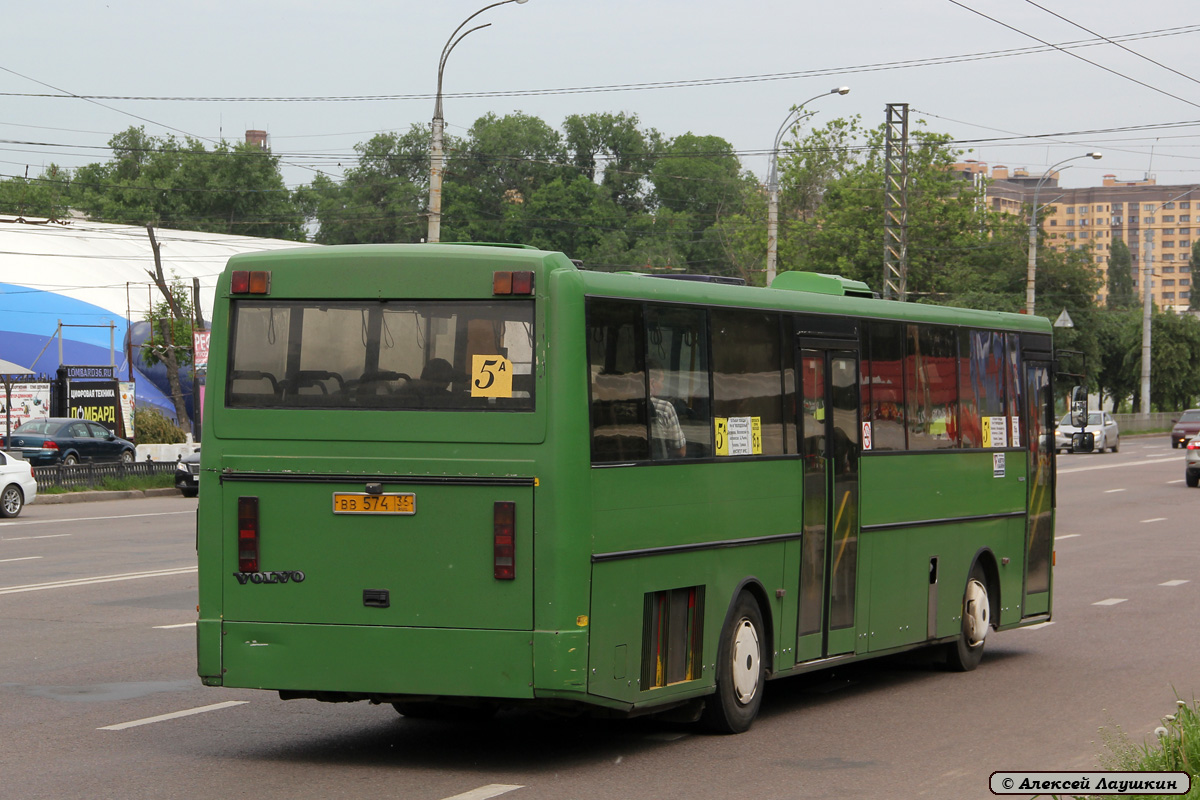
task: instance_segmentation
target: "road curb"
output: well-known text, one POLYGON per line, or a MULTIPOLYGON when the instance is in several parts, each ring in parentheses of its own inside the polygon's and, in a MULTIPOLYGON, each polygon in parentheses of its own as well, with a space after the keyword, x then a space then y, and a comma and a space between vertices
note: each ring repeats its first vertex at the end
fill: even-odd
POLYGON ((48 494, 38 493, 35 502, 40 505, 77 503, 178 495, 179 491, 174 488, 154 488, 143 490, 97 491, 72 492, 61 494, 48 494))

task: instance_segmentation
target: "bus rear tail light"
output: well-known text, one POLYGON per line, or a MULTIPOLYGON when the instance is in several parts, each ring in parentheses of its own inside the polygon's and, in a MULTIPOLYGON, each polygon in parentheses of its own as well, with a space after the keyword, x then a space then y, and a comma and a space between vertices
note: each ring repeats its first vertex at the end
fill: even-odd
POLYGON ((259 572, 259 497, 238 497, 238 567, 240 572, 247 573, 259 572))
POLYGON ((534 273, 530 271, 498 271, 493 274, 493 295, 532 295, 534 291, 534 273))
POLYGON ((510 501, 494 502, 494 579, 499 580, 515 580, 515 503, 510 501))
POLYGON ((269 294, 271 273, 267 271, 249 271, 239 270, 232 273, 230 291, 234 294, 269 294))

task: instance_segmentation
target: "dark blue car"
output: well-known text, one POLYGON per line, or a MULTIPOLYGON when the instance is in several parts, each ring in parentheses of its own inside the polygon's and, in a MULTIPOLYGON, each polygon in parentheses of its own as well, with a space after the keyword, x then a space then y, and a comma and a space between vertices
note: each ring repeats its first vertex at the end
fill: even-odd
POLYGON ((132 463, 136 457, 135 444, 116 436, 101 424, 89 421, 69 418, 46 418, 27 422, 12 432, 9 449, 34 466, 61 464, 69 466, 85 462, 115 462, 132 463))

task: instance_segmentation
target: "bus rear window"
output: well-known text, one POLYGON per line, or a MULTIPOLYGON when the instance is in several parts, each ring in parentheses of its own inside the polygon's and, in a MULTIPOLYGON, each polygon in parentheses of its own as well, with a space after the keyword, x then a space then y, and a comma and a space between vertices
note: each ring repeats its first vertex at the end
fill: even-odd
POLYGON ((533 301, 343 301, 335 302, 242 300, 233 303, 231 348, 226 387, 226 405, 231 408, 413 409, 533 411, 534 407, 533 331, 533 301))

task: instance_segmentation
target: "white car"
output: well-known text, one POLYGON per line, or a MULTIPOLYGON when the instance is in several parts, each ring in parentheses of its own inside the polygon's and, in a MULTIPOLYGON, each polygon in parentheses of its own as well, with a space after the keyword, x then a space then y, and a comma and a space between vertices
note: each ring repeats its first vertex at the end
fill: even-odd
MULTIPOLYGON (((1089 411, 1087 425, 1083 430, 1094 435, 1094 452, 1101 453, 1106 449, 1111 449, 1115 454, 1119 448, 1119 428, 1109 411, 1089 411)), ((1072 434, 1081 430, 1072 425, 1069 412, 1061 418, 1056 427, 1056 449, 1060 452, 1072 452, 1072 434)))
POLYGON ((18 516, 25 504, 35 501, 37 492, 37 483, 34 477, 31 464, 11 453, 0 451, 0 517, 9 518, 18 516))

